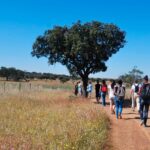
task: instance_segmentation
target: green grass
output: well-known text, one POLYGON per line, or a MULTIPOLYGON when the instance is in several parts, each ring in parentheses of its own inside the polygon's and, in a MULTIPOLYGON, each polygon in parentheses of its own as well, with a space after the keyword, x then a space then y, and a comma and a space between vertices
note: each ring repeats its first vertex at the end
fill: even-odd
POLYGON ((11 97, 0 98, 0 149, 11 149, 11 148, 23 150, 33 149, 54 150, 103 150, 105 146, 108 137, 108 133, 109 121, 107 117, 104 113, 100 111, 98 107, 84 100, 68 101, 69 93, 54 92, 52 93, 29 93, 22 95, 11 96, 11 97))

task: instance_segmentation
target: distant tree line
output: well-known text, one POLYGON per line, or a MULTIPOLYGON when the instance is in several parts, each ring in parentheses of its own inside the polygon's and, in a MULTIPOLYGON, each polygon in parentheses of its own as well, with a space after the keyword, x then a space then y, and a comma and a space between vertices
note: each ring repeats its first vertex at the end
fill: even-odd
MULTIPOLYGON (((42 80, 45 79, 54 80, 58 79, 63 83, 68 82, 66 81, 72 80, 77 81, 75 80, 80 80, 80 77, 76 76, 61 75, 49 73, 43 73, 33 72, 29 72, 17 69, 13 67, 8 68, 6 67, 1 67, 0 70, 0 77, 2 77, 6 78, 7 81, 29 81, 34 79, 38 79, 42 80)), ((89 78, 90 81, 95 82, 98 80, 101 82, 104 78, 103 79, 101 78, 89 78)), ((107 78, 104 80, 114 80, 109 78, 107 78)))
POLYGON ((49 73, 43 73, 33 72, 29 72, 17 69, 12 67, 8 68, 5 67, 1 67, 0 70, 0 77, 2 77, 6 78, 7 81, 11 80, 15 81, 19 81, 23 80, 28 81, 34 79, 47 79, 54 80, 59 79, 60 81, 64 83, 65 82, 69 81, 71 78, 71 76, 64 75, 60 75, 49 73))

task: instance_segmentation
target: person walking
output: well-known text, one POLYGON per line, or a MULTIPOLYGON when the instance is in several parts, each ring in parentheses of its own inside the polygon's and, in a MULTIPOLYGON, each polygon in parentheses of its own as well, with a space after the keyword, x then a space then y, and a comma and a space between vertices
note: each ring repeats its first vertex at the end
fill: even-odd
POLYGON ((114 80, 111 82, 110 83, 108 86, 109 99, 110 103, 110 110, 112 114, 115 114, 115 101, 114 88, 116 84, 114 80))
POLYGON ((80 80, 78 83, 78 96, 82 96, 82 85, 80 80))
POLYGON ((90 81, 87 87, 87 92, 88 96, 87 94, 88 98, 91 98, 92 94, 93 86, 92 87, 92 82, 90 81))
POLYGON ((103 80, 102 83, 101 91, 102 103, 103 106, 106 106, 106 96, 108 89, 107 90, 107 85, 105 80, 103 80))
POLYGON ((100 88, 101 90, 101 83, 100 85, 99 80, 97 80, 97 83, 95 85, 95 89, 96 99, 97 103, 100 103, 101 93, 100 88))
POLYGON ((132 97, 133 95, 132 102, 132 107, 133 111, 135 111, 135 107, 136 107, 138 112, 140 112, 140 99, 139 95, 140 85, 137 80, 136 80, 134 84, 132 85, 131 89, 132 97))
POLYGON ((116 112, 116 116, 118 120, 119 118, 122 119, 122 113, 123 107, 123 103, 125 96, 125 90, 126 90, 124 85, 123 84, 122 80, 119 80, 117 85, 116 85, 114 90, 115 100, 116 112))
POLYGON ((140 111, 141 116, 140 114, 142 120, 141 125, 145 124, 144 125, 146 128, 147 126, 147 122, 149 109, 150 101, 150 84, 148 80, 148 76, 146 75, 143 80, 144 80, 144 82, 140 92, 141 100, 142 98, 141 103, 141 113, 140 111))

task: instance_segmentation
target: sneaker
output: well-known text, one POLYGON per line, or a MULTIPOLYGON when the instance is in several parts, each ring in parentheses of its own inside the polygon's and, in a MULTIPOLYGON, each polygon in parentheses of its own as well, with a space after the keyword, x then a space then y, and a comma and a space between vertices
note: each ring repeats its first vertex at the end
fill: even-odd
POLYGON ((144 123, 143 119, 140 124, 142 126, 144 123))

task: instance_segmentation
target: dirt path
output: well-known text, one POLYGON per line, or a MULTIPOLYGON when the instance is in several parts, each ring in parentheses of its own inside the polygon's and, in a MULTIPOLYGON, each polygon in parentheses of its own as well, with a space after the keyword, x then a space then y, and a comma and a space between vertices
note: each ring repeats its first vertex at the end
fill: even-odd
MULTIPOLYGON (((104 108, 101 106, 100 106, 101 108, 105 110, 105 111, 108 115, 111 121, 111 137, 110 141, 112 142, 113 149, 116 150, 150 150, 150 120, 148 120, 148 123, 149 127, 147 128, 140 126, 140 121, 138 113, 131 110, 131 108, 124 108, 123 111, 123 119, 121 120, 119 119, 118 121, 115 116, 115 115, 110 114, 109 106, 107 106, 104 108)), ((99 103, 98 106, 100 105, 99 103)))

